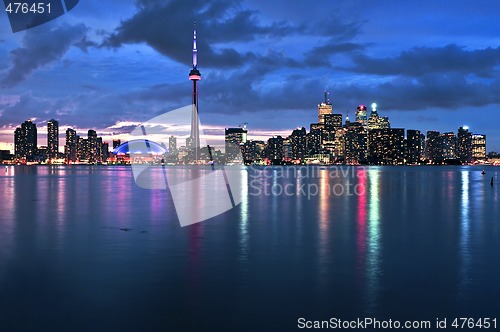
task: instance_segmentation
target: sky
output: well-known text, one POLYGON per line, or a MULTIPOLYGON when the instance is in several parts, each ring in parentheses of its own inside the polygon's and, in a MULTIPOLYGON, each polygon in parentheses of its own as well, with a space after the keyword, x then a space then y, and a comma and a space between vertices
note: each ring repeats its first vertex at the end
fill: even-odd
POLYGON ((249 139, 261 139, 274 134, 288 135, 293 129, 317 122, 317 106, 323 99, 323 91, 329 90, 334 113, 343 113, 353 119, 357 105, 377 103, 379 115, 390 117, 391 127, 452 132, 465 125, 474 133, 487 134, 487 151, 500 151, 500 19, 500 2, 496 0, 471 1, 449 0, 312 1, 154 0, 82 0, 73 10, 53 21, 25 31, 12 33, 6 13, 0 15, 0 148, 12 149, 13 130, 27 119, 33 119, 39 130, 39 145, 45 144, 46 122, 53 118, 59 121, 62 147, 66 128, 72 127, 85 136, 88 129, 94 129, 108 142, 115 138, 125 139, 137 125, 161 114, 191 104, 191 89, 188 74, 192 66, 193 22, 197 25, 198 66, 203 78, 199 83, 199 110, 202 124, 223 136, 223 127, 236 127, 248 122, 249 139))

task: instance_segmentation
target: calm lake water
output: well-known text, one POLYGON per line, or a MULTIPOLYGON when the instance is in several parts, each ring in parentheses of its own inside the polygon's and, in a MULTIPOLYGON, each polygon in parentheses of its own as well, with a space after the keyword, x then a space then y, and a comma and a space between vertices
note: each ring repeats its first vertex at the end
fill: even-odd
POLYGON ((143 190, 136 186, 129 167, 39 167, 2 167, 0 176, 0 331, 295 331, 300 316, 310 320, 327 320, 333 317, 345 320, 363 317, 398 320, 474 317, 500 318, 500 168, 485 167, 486 176, 476 167, 389 167, 343 168, 344 174, 334 173, 334 168, 309 167, 301 170, 302 174, 271 167, 251 169, 241 174, 248 189, 242 193, 242 203, 232 210, 199 224, 181 228, 169 190, 143 190))

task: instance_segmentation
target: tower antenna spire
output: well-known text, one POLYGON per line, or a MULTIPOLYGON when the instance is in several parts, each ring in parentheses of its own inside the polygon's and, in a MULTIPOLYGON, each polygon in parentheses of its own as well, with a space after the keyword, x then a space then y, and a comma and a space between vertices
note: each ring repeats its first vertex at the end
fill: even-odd
POLYGON ((196 22, 194 22, 194 28, 193 45, 193 68, 197 68, 197 49, 196 32, 196 22))

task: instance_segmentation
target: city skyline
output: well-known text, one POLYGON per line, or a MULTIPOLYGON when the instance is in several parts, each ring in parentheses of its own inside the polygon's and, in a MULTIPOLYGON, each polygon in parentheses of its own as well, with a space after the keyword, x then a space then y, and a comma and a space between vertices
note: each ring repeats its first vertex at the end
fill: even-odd
POLYGON ((30 118, 39 124, 39 132, 45 133, 47 121, 57 119, 61 133, 70 127, 84 133, 93 128, 106 142, 116 138, 124 140, 131 127, 159 113, 188 104, 190 99, 185 70, 190 61, 192 25, 196 20, 200 37, 198 47, 205 78, 200 87, 203 102, 202 117, 203 124, 221 131, 221 146, 224 127, 235 127, 246 122, 257 139, 286 133, 312 122, 323 91, 329 90, 334 113, 340 113, 353 119, 358 105, 376 102, 381 113, 388 116, 396 127, 421 130, 452 131, 468 125, 472 132, 488 136, 488 151, 500 151, 498 102, 495 98, 500 58, 494 29, 499 23, 492 17, 499 4, 475 4, 465 1, 449 3, 414 5, 389 2, 384 6, 354 2, 333 5, 322 1, 310 8, 278 1, 272 5, 251 1, 241 2, 237 5, 222 1, 217 5, 174 1, 152 4, 122 1, 103 4, 93 19, 95 3, 83 3, 58 20, 25 32, 12 35, 6 19, 0 23, 0 28, 4 41, 0 49, 4 56, 0 106, 0 149, 13 142, 12 133, 19 124, 30 118), (56 40, 44 53, 42 47, 47 40, 56 40), (135 28, 146 20, 152 24, 142 29, 135 28), (178 10, 186 13, 181 19, 175 14, 178 10), (395 24, 401 27, 397 32, 392 28, 395 24), (411 11, 413 16, 400 16, 411 11), (225 19, 215 20, 220 13, 225 19), (161 20, 160 16, 177 20, 161 20))

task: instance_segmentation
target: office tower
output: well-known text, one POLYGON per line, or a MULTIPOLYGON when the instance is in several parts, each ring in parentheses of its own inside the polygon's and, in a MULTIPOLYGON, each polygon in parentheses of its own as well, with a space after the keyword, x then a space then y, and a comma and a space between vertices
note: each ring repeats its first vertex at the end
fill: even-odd
POLYGON ((97 134, 95 130, 88 130, 88 136, 87 140, 88 144, 87 148, 88 160, 90 163, 94 163, 100 161, 100 150, 101 148, 98 142, 97 134))
POLYGON ((278 162, 283 160, 283 139, 280 135, 275 137, 269 138, 268 141, 266 149, 266 157, 270 160, 274 162, 278 162))
POLYGON ((117 139, 113 139, 112 145, 113 143, 113 149, 114 149, 121 145, 121 140, 117 139))
POLYGON ((302 128, 293 130, 291 136, 290 135, 292 154, 291 158, 295 160, 302 160, 306 157, 307 149, 307 135, 306 130, 303 126, 302 128))
POLYGON ((457 138, 454 132, 448 132, 440 135, 441 153, 441 157, 443 160, 456 159, 457 155, 456 153, 457 145, 457 138))
POLYGON ((333 144, 333 143, 335 139, 336 131, 342 129, 342 114, 325 114, 324 117, 325 123, 324 121, 324 126, 322 134, 322 144, 333 144))
POLYGON ((472 162, 472 134, 469 132, 468 127, 461 127, 458 129, 457 142, 457 157, 461 162, 466 164, 472 162))
POLYGON ((404 163, 404 129, 400 128, 384 128, 382 129, 374 129, 369 132, 369 158, 371 163, 376 164, 387 164, 392 165, 404 163))
POLYGON ((89 143, 88 139, 84 139, 84 138, 79 136, 78 138, 77 159, 79 161, 86 161, 88 162, 90 158, 89 147, 89 143))
POLYGON ((79 137, 76 132, 76 131, 70 128, 69 127, 66 131, 65 157, 66 162, 69 163, 73 163, 77 161, 78 159, 78 147, 79 137))
POLYGON ((311 124, 311 128, 309 133, 307 135, 307 155, 310 156, 321 153, 322 147, 322 134, 323 130, 320 128, 311 124))
POLYGON ((330 126, 335 130, 341 128, 342 128, 342 114, 325 114, 324 117, 324 121, 325 127, 330 126))
POLYGON ((169 137, 169 149, 168 147, 169 154, 174 155, 177 153, 177 141, 176 137, 172 135, 172 136, 169 137))
POLYGON ((15 157, 19 159, 34 160, 37 154, 37 131, 36 124, 32 123, 32 121, 28 120, 23 123, 20 127, 16 128, 14 135, 15 151, 15 157))
POLYGON ((189 74, 189 79, 193 82, 192 91, 192 105, 191 132, 190 136, 186 140, 186 147, 190 150, 191 154, 190 158, 195 161, 199 160, 200 139, 199 134, 198 102, 198 94, 197 83, 201 78, 201 74, 197 68, 197 54, 196 33, 196 29, 194 29, 193 48, 193 67, 189 74))
POLYGON ((422 155, 420 136, 421 138, 421 132, 418 130, 407 130, 406 158, 407 162, 407 163, 414 164, 419 162, 421 158, 421 153, 422 155))
POLYGON ((243 157, 246 162, 250 162, 257 161, 261 160, 263 157, 263 153, 266 147, 266 143, 264 141, 252 140, 248 140, 247 142, 243 144, 243 157))
POLYGON ((348 164, 359 164, 366 163, 367 140, 366 129, 358 122, 354 122, 351 126, 347 128, 345 135, 345 162, 348 164))
POLYGON ((102 162, 107 162, 110 156, 109 149, 109 143, 107 142, 102 142, 101 149, 101 156, 102 162))
POLYGON ((356 112, 356 116, 355 120, 363 126, 366 126, 367 122, 367 109, 365 105, 359 105, 357 108, 356 112))
POLYGON ((248 141, 244 143, 242 148, 243 158, 245 162, 252 162, 256 160, 257 159, 256 146, 256 142, 251 140, 248 140, 248 141))
POLYGON ((237 128, 225 128, 225 153, 227 161, 236 160, 241 160, 242 146, 247 140, 247 129, 239 127, 237 128))
POLYGON ((288 161, 292 160, 293 152, 292 153, 292 148, 290 136, 288 137, 283 139, 283 159, 288 161))
POLYGON ((425 154, 427 159, 433 163, 439 163, 442 161, 442 157, 441 140, 439 131, 427 131, 426 146, 425 154))
POLYGON ((49 160, 58 158, 59 150, 59 126, 58 121, 52 119, 48 121, 47 126, 47 156, 49 160))
POLYGON ((19 127, 15 129, 14 136, 14 154, 15 158, 20 159, 23 157, 24 153, 23 137, 22 133, 22 129, 19 127))
POLYGON ((368 128, 369 130, 376 129, 386 129, 390 128, 390 124, 389 119, 388 117, 380 117, 378 114, 377 108, 377 104, 373 102, 372 106, 372 110, 368 119, 368 128))
POLYGON ((325 122, 325 115, 330 114, 332 114, 332 105, 329 100, 327 91, 325 91, 324 94, 324 102, 320 103, 318 106, 318 123, 320 124, 324 124, 325 122))
POLYGON ((472 158, 473 160, 477 160, 486 159, 486 135, 480 134, 472 134, 472 158))

